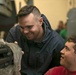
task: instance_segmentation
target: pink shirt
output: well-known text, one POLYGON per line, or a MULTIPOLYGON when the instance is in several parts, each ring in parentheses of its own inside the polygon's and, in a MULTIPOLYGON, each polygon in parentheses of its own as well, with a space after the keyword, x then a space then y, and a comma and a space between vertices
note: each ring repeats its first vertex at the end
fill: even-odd
POLYGON ((76 75, 76 71, 69 71, 62 66, 57 66, 59 67, 55 67, 53 68, 48 70, 44 75, 76 75))

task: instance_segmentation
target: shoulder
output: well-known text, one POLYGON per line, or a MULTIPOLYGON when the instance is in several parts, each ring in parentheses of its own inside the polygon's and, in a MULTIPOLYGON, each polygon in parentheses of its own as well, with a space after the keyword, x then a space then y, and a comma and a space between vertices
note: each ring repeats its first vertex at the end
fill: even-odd
POLYGON ((59 67, 55 67, 49 70, 50 71, 59 72, 63 70, 65 68, 62 66, 57 66, 59 67))
POLYGON ((45 74, 46 75, 61 75, 64 69, 64 67, 62 66, 57 66, 59 67, 55 67, 48 70, 45 74))
POLYGON ((14 26, 9 30, 12 31, 20 30, 20 29, 19 25, 15 25, 17 26, 14 26))
POLYGON ((53 34, 52 34, 55 45, 56 47, 57 45, 58 49, 63 47, 65 43, 65 40, 55 31, 53 31, 53 34))
POLYGON ((14 34, 20 34, 20 29, 19 25, 15 25, 17 26, 13 26, 9 31, 9 33, 13 35, 14 34))
POLYGON ((17 26, 14 26, 10 29, 8 34, 12 36, 10 37, 18 38, 16 37, 20 37, 21 34, 19 25, 15 25, 17 26))

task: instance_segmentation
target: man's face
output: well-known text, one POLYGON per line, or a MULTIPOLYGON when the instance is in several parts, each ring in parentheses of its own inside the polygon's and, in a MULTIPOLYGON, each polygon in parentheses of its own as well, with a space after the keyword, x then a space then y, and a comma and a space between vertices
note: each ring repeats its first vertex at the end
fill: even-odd
POLYGON ((61 53, 60 64, 67 68, 68 67, 69 69, 69 66, 73 66, 76 62, 76 55, 74 51, 75 51, 73 47, 74 47, 75 44, 72 42, 66 42, 64 49, 61 50, 61 53))
POLYGON ((31 12, 29 15, 19 18, 18 19, 21 30, 22 34, 25 36, 27 36, 25 37, 29 40, 36 40, 39 36, 42 31, 41 32, 42 26, 42 19, 40 18, 36 18, 36 16, 34 16, 31 12))

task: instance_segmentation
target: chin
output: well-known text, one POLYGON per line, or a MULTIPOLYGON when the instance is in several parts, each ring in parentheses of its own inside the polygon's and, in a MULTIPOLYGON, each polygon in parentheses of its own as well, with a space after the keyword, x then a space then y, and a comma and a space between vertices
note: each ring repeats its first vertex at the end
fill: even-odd
POLYGON ((60 64, 63 65, 64 63, 64 61, 60 60, 60 64))
POLYGON ((29 37, 26 36, 27 39, 31 40, 33 38, 29 37))
POLYGON ((64 62, 60 62, 60 65, 65 66, 67 64, 64 62))
POLYGON ((31 38, 27 38, 28 40, 33 41, 33 39, 31 38))

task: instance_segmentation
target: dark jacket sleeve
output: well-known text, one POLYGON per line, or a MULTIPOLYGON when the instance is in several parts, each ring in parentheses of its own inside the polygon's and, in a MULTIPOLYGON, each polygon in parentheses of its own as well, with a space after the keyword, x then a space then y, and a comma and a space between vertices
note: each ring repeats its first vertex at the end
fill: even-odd
POLYGON ((7 36, 6 39, 7 42, 13 42, 17 41, 17 43, 20 37, 20 32, 18 24, 17 26, 13 26, 9 31, 7 36))

